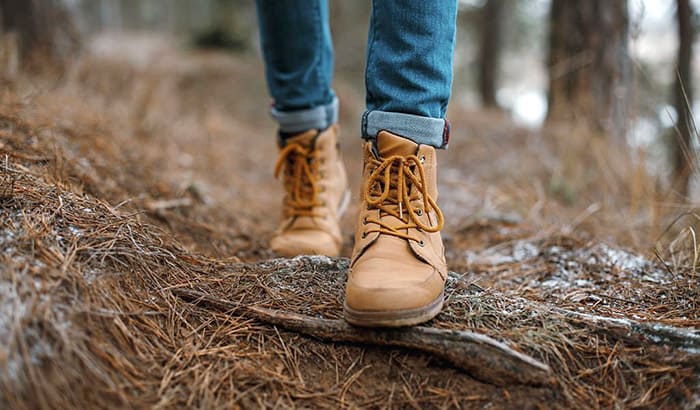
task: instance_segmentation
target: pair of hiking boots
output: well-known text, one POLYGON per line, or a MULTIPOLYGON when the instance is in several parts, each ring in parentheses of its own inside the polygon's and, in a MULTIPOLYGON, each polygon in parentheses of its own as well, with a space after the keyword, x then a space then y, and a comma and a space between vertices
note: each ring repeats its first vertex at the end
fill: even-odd
MULTIPOLYGON (((447 270, 442 240, 439 231, 443 225, 443 216, 437 205, 436 154, 434 147, 417 144, 404 138, 382 130, 375 139, 364 144, 363 183, 354 245, 345 293, 344 311, 346 320, 353 325, 372 327, 393 327, 414 325, 431 319, 441 311, 447 270)), ((282 221, 270 244, 273 250, 284 256, 294 256, 303 254, 338 255, 342 245, 339 220, 349 201, 347 177, 338 148, 339 128, 335 125, 323 131, 312 130, 287 139, 281 143, 275 174, 282 173, 285 192, 282 209, 282 221)))

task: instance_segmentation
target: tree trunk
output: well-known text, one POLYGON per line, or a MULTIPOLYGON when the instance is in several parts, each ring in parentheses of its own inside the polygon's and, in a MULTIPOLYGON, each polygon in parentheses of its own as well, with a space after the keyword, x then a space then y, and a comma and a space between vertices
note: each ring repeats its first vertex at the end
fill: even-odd
POLYGON ((695 30, 692 23, 693 11, 689 0, 677 0, 677 21, 679 44, 675 77, 673 88, 674 101, 677 114, 676 128, 672 140, 673 162, 674 170, 673 181, 675 190, 684 196, 688 196, 690 179, 694 166, 695 156, 693 146, 693 136, 696 132, 695 125, 692 119, 691 106, 693 99, 691 70, 692 48, 695 30))
POLYGON ((586 127, 594 133, 624 136, 628 98, 627 87, 630 75, 630 66, 628 50, 628 9, 627 0, 552 0, 551 6, 548 68, 549 66, 548 121, 574 121, 586 127))
POLYGON ((494 108, 498 107, 496 96, 496 86, 500 65, 500 60, 503 11, 506 0, 487 0, 482 9, 482 15, 480 31, 479 81, 479 89, 482 105, 487 108, 494 108))
POLYGON ((141 30, 145 28, 142 20, 142 2, 139 0, 121 0, 119 3, 120 9, 120 13, 122 17, 121 26, 121 30, 141 30))
POLYGON ((47 57, 52 64, 62 61, 69 55, 76 50, 79 44, 78 35, 73 25, 69 15, 58 0, 0 0, 0 22, 3 35, 15 36, 20 59, 24 62, 38 62, 47 57))

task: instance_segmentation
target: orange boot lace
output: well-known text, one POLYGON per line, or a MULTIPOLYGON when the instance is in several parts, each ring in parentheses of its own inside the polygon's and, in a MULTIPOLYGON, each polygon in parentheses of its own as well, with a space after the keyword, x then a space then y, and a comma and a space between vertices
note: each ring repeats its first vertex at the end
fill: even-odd
POLYGON ((298 143, 290 143, 280 151, 275 167, 274 175, 277 179, 281 171, 284 167, 284 187, 286 194, 283 202, 284 216, 289 217, 302 216, 311 217, 320 216, 316 208, 325 204, 317 198, 320 188, 318 184, 320 159, 319 150, 307 148, 298 143))
POLYGON ((418 242, 422 245, 422 240, 410 234, 410 229, 416 229, 431 233, 440 231, 444 224, 443 214, 432 197, 428 194, 428 188, 422 163, 416 155, 405 156, 394 155, 380 161, 372 158, 374 168, 367 179, 364 188, 364 192, 368 209, 380 209, 378 220, 368 216, 364 222, 375 226, 365 231, 364 235, 375 232, 418 242), (437 219, 435 225, 428 225, 422 222, 419 217, 424 212, 434 211, 437 219), (400 220, 403 224, 388 224, 382 220, 382 215, 390 215, 400 220), (415 208, 413 203, 420 199, 420 206, 415 208))

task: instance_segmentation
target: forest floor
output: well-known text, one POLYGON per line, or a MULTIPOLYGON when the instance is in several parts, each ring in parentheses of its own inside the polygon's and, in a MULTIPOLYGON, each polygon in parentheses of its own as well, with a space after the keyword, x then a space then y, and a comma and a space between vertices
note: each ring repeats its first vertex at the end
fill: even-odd
MULTIPOLYGON (((439 153, 439 204, 446 217, 445 238, 450 276, 445 310, 426 327, 478 331, 548 364, 553 369, 550 381, 536 385, 498 385, 486 383, 434 356, 408 349, 325 342, 255 320, 237 310, 219 312, 181 299, 178 290, 194 289, 247 306, 258 306, 334 319, 340 317, 346 258, 303 257, 279 260, 266 246, 277 220, 282 189, 271 175, 276 153, 274 125, 267 115, 268 99, 260 63, 255 57, 178 50, 158 38, 104 38, 60 75, 18 76, 5 81, 0 101, 0 408, 278 407, 657 408, 698 408, 700 402, 700 273, 696 272, 698 217, 662 191, 636 155, 568 125, 536 132, 515 127, 503 114, 450 109, 453 133, 449 150, 439 153)), ((355 195, 359 186, 361 150, 357 124, 363 103, 362 91, 341 79, 335 84, 342 106, 342 148, 355 195)), ((343 256, 350 256, 355 208, 351 207, 342 222, 346 237, 343 256)))

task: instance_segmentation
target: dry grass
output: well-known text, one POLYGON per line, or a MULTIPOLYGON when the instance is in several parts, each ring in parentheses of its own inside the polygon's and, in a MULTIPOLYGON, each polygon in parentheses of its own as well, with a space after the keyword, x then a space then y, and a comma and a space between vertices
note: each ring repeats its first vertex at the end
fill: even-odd
MULTIPOLYGON (((198 64, 191 69, 136 68, 111 61, 84 60, 64 88, 45 87, 39 78, 16 82, 0 102, 0 407, 18 408, 267 407, 427 407, 692 408, 700 403, 700 351, 674 341, 614 333, 567 314, 564 310, 684 328, 699 327, 696 215, 690 212, 664 233, 659 227, 668 225, 657 195, 648 196, 652 183, 641 171, 612 162, 617 154, 574 141, 568 143, 496 124, 472 140, 457 144, 444 165, 443 203, 452 223, 447 233, 451 270, 447 307, 431 326, 481 331, 551 364, 557 384, 538 388, 515 386, 504 389, 483 384, 429 356, 397 349, 322 343, 249 320, 236 312, 213 312, 175 298, 173 288, 194 288, 240 302, 332 318, 339 317, 347 260, 322 258, 272 259, 263 239, 271 227, 267 213, 273 203, 250 209, 253 187, 266 199, 269 182, 248 168, 273 151, 239 153, 225 144, 231 122, 215 105, 238 104, 228 114, 248 115, 247 105, 214 96, 208 107, 195 104, 212 88, 233 77, 251 78, 259 73, 242 65, 215 59, 204 65, 207 86, 199 89, 198 64), (570 204, 549 183, 558 174, 576 189, 570 204), (658 255, 619 249, 615 242, 651 244, 656 241, 658 255), (194 163, 209 162, 200 168, 181 165, 178 154, 205 152, 194 163), (234 188, 220 189, 214 182, 237 170, 240 176, 221 182, 234 188), (574 166, 574 158, 597 167, 574 166), (139 84, 129 87, 129 77, 138 77, 139 84)), ((253 132, 255 125, 234 122, 237 131, 253 132)), ((239 92, 250 92, 250 84, 238 85, 239 92)))

